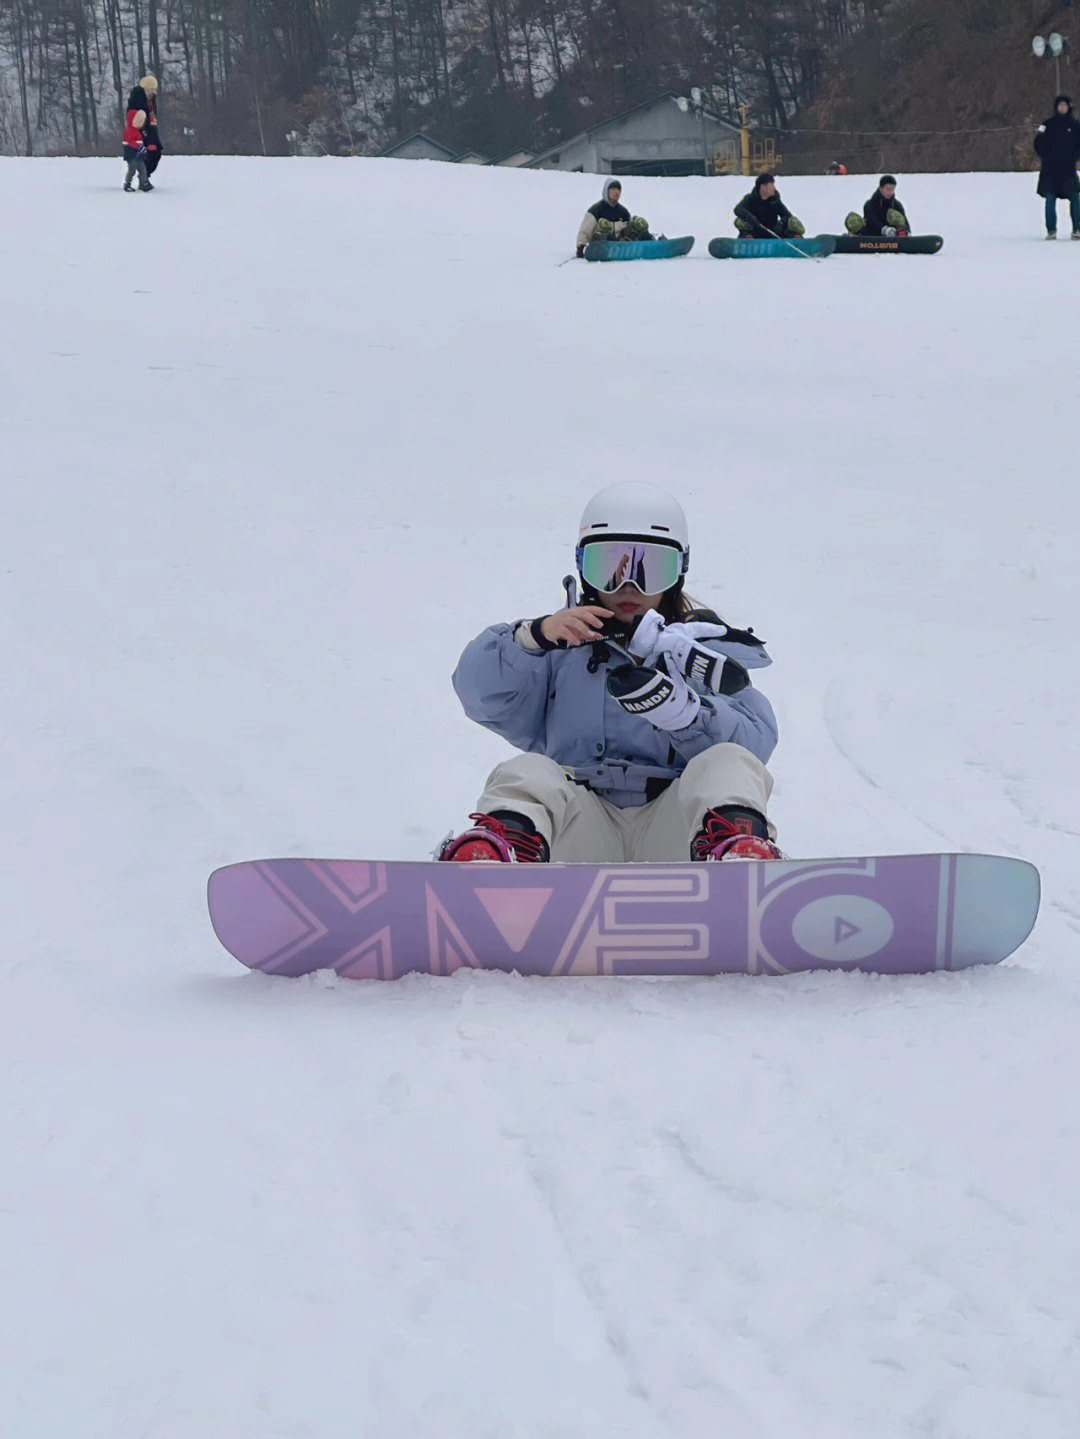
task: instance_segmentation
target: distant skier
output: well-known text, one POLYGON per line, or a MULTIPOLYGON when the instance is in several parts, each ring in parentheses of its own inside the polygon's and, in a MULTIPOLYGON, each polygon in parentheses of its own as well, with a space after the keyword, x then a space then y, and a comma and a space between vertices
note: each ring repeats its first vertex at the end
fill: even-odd
POLYGON ((887 174, 882 176, 873 195, 865 202, 861 216, 856 212, 849 213, 845 221, 845 229, 852 235, 893 238, 910 234, 911 227, 903 205, 896 197, 897 180, 894 176, 887 174))
MULTIPOLYGON (((621 202, 622 185, 618 179, 612 178, 605 182, 601 200, 589 207, 580 225, 576 242, 576 257, 583 257, 586 245, 595 240, 624 239, 624 233, 635 219, 621 202)), ((644 226, 645 234, 635 233, 634 238, 649 238, 647 225, 642 221, 634 227, 636 233, 644 226)))
POLYGON ((1080 180, 1076 167, 1080 159, 1080 125, 1073 114, 1071 99, 1066 95, 1058 95, 1054 103, 1054 113, 1039 127, 1034 140, 1034 147, 1041 161, 1037 192, 1045 201, 1046 239, 1055 239, 1057 227, 1057 200, 1067 200, 1069 204, 1073 239, 1080 239, 1080 180))
POLYGON ((741 238, 798 238, 806 233, 802 222, 791 213, 781 199, 775 183, 775 176, 767 172, 759 175, 752 190, 734 207, 735 225, 741 238))
POLYGON ((618 483, 596 494, 584 510, 576 553, 582 601, 540 618, 491 625, 464 649, 452 681, 467 715, 525 752, 494 767, 471 817, 475 826, 444 843, 438 857, 445 860, 658 862, 779 858, 765 813, 773 782, 765 766, 777 742, 777 725, 770 703, 751 685, 747 668, 770 663, 762 645, 751 632, 731 629, 684 594, 689 548, 686 518, 677 501, 648 483, 618 483))
POLYGON ((140 191, 152 190, 153 186, 149 179, 160 160, 161 144, 157 129, 156 106, 157 79, 148 74, 142 78, 129 94, 123 137, 123 154, 128 166, 123 185, 125 191, 132 190, 132 180, 138 177, 140 191))

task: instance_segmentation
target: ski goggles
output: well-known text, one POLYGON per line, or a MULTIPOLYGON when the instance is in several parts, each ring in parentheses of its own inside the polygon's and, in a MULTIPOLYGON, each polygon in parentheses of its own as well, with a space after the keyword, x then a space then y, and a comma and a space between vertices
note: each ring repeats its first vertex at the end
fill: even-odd
POLYGON ((674 587, 684 575, 687 557, 676 545, 659 542, 644 541, 631 537, 607 536, 602 539, 585 541, 577 546, 576 557, 578 569, 584 584, 601 593, 613 593, 626 584, 634 585, 643 594, 659 594, 674 587))

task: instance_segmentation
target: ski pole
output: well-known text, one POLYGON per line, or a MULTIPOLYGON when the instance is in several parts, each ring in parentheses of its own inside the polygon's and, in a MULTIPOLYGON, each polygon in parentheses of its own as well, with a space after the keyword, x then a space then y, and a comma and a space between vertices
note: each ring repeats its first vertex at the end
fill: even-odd
POLYGON ((804 258, 812 259, 816 262, 820 262, 826 257, 823 255, 812 255, 801 249, 794 242, 787 238, 778 235, 759 222, 761 229, 765 230, 769 236, 789 246, 795 253, 804 258))

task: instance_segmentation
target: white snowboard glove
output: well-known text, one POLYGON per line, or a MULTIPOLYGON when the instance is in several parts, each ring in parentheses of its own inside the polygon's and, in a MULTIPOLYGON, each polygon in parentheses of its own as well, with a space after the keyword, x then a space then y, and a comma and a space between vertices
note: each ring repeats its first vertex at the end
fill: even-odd
MULTIPOLYGON (((656 610, 650 610, 641 618, 627 647, 630 654, 644 665, 654 667, 662 662, 669 672, 676 671, 703 693, 714 694, 732 690, 731 675, 725 684, 724 669, 727 658, 743 668, 761 667, 771 662, 761 642, 749 632, 734 630, 726 624, 694 621, 666 624, 656 610)), ((747 682, 747 676, 741 675, 734 689, 747 682)))
POLYGON ((672 676, 647 667, 622 664, 609 669, 607 680, 608 691, 625 712, 647 720, 659 729, 670 731, 682 730, 694 721, 701 707, 701 701, 679 674, 672 676))

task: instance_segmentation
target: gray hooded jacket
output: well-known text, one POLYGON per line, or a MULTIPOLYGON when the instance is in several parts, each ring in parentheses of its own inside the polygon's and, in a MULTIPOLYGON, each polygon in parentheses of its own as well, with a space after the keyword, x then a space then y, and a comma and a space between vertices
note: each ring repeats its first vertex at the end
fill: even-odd
POLYGON ((607 198, 609 188, 614 184, 619 184, 621 200, 621 184, 615 176, 605 180, 601 199, 587 210, 580 226, 576 242, 578 249, 588 244, 595 236, 598 220, 605 218, 612 220, 614 235, 619 236, 631 218, 630 213, 620 202, 612 206, 607 198))

